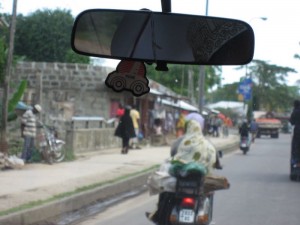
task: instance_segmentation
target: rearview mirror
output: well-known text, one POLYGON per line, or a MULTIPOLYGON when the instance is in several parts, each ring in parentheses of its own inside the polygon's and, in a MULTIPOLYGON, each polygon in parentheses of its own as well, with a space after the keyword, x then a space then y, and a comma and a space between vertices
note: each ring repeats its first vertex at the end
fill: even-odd
POLYGON ((211 65, 241 65, 249 63, 252 60, 254 52, 254 34, 252 29, 247 23, 238 20, 222 18, 170 13, 151 12, 147 10, 135 11, 121 10, 94 9, 85 11, 78 15, 74 23, 72 34, 72 47, 75 52, 86 55, 115 59, 121 59, 141 61, 152 63, 162 62, 178 64, 211 65))

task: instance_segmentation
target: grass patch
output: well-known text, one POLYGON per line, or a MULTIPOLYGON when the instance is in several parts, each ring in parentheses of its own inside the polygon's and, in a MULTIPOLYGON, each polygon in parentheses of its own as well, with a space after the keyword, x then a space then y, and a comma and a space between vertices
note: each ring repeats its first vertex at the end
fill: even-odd
POLYGON ((65 151, 65 156, 64 161, 67 162, 73 161, 77 158, 76 157, 73 150, 71 149, 64 149, 65 151))
POLYGON ((47 199, 43 200, 32 201, 21 205, 16 207, 11 208, 0 212, 0 216, 4 216, 7 215, 21 211, 30 209, 48 203, 75 195, 86 191, 89 191, 102 186, 124 180, 132 177, 138 175, 142 174, 146 172, 149 172, 159 167, 159 165, 155 165, 146 169, 120 177, 118 177, 114 179, 89 185, 84 186, 76 189, 76 190, 59 194, 47 199))

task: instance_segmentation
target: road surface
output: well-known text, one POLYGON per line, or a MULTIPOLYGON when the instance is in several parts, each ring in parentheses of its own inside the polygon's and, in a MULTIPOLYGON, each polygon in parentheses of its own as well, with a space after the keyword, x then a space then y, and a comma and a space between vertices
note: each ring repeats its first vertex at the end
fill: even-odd
MULTIPOLYGON (((212 224, 221 225, 291 225, 300 224, 300 182, 293 182, 289 180, 289 167, 290 147, 291 135, 281 134, 279 139, 272 139, 268 137, 263 137, 255 141, 247 155, 243 155, 241 151, 238 150, 229 155, 224 156, 222 160, 224 167, 222 171, 216 171, 216 173, 226 176, 231 184, 230 190, 217 191, 215 196, 213 220, 212 224)), ((92 216, 77 224, 80 225, 118 225, 122 224, 139 225, 148 225, 153 224, 145 218, 145 212, 150 211, 155 208, 157 196, 149 197, 149 193, 144 194, 121 203, 108 209, 100 214, 92 216)))

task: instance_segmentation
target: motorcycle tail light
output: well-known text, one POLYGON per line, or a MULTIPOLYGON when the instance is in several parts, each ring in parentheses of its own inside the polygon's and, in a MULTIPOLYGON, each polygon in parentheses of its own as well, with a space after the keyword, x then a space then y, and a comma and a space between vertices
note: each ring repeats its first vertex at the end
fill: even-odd
POLYGON ((195 199, 187 197, 185 198, 183 198, 181 204, 181 206, 186 207, 194 207, 195 205, 195 199))

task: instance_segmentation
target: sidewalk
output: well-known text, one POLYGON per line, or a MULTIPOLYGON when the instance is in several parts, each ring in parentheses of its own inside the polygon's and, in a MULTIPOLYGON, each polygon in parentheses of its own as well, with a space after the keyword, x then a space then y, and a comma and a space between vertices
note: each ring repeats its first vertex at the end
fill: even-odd
MULTIPOLYGON (((65 205, 52 205, 56 210, 42 210, 48 215, 42 215, 42 213, 38 213, 38 219, 33 213, 36 209, 30 209, 23 212, 22 211, 6 216, 0 216, 0 224, 10 224, 17 225, 34 223, 43 217, 54 216, 56 211, 61 212, 66 209, 73 210, 85 204, 89 204, 94 201, 133 189, 135 185, 140 185, 145 184, 145 180, 155 165, 161 164, 170 155, 170 146, 165 146, 161 147, 146 147, 141 150, 133 150, 129 151, 128 155, 121 155, 119 149, 106 150, 101 153, 92 153, 83 155, 79 155, 77 160, 73 162, 66 162, 52 165, 42 164, 27 164, 20 170, 10 170, 0 172, 0 181, 1 185, 0 194, 0 213, 9 209, 35 201, 46 201, 46 205, 51 205, 55 201, 48 201, 54 196, 66 194, 65 200, 69 200, 76 195, 80 195, 81 200, 72 200, 71 203, 65 203, 64 199, 56 198, 60 203, 65 205), (86 189, 89 193, 85 195, 85 192, 78 193, 79 188, 86 189), (89 197, 92 202, 87 202, 89 197)), ((238 144, 238 137, 233 134, 226 138, 208 138, 215 146, 218 150, 222 150, 224 154, 237 148, 238 144)), ((44 207, 39 206, 40 210, 44 207)))

